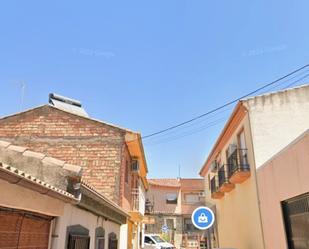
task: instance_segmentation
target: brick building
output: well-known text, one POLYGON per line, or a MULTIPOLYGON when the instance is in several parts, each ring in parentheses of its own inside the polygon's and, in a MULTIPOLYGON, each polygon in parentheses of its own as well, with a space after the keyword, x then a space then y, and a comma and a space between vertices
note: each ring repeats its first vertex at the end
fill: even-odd
POLYGON ((129 214, 106 197, 99 193, 90 185, 82 181, 82 167, 70 164, 52 157, 0 140, 0 248, 48 248, 53 249, 78 248, 73 245, 79 244, 78 249, 88 249, 119 248, 119 240, 121 224, 126 224, 129 214))
POLYGON ((146 212, 155 220, 154 224, 148 224, 144 232, 149 233, 161 234, 162 232, 161 228, 165 224, 169 230, 161 235, 164 237, 176 246, 176 248, 204 248, 206 240, 203 232, 195 229, 191 221, 191 215, 195 208, 206 204, 205 199, 205 194, 204 179, 181 179, 149 179, 149 189, 147 193, 147 202, 151 208, 147 208, 146 212))
POLYGON ((0 139, 22 146, 25 146, 31 149, 67 162, 67 163, 79 165, 83 167, 83 179, 95 188, 98 192, 103 194, 130 213, 131 217, 126 226, 122 228, 122 235, 121 248, 140 248, 142 244, 141 236, 143 227, 142 222, 144 211, 145 192, 148 187, 146 176, 148 172, 140 134, 114 125, 90 118, 83 108, 80 102, 57 95, 51 93, 48 104, 6 117, 0 118, 0 139), (127 239, 124 238, 124 234, 127 234, 127 239))

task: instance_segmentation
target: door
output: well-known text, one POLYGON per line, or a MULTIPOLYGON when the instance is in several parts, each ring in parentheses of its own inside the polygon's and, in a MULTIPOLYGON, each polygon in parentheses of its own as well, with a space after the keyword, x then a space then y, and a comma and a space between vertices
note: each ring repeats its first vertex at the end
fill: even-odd
POLYGON ((0 248, 13 249, 48 249, 49 237, 50 225, 52 217, 46 217, 39 215, 23 211, 8 209, 0 209, 0 248))
POLYGON ((289 249, 309 249, 309 193, 299 196, 289 200, 282 202, 282 206, 285 226, 287 240, 289 249))

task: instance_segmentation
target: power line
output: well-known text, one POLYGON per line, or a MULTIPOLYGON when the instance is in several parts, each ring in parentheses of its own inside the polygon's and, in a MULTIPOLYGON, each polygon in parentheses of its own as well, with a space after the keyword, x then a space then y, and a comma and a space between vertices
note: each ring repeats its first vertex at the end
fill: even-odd
POLYGON ((224 104, 205 113, 180 123, 169 127, 150 134, 142 137, 144 139, 158 135, 177 128, 201 118, 206 116, 219 110, 222 109, 227 106, 231 105, 238 102, 240 100, 256 93, 286 78, 308 67, 309 67, 309 64, 307 64, 303 66, 279 78, 269 83, 264 85, 261 87, 242 96, 238 98, 228 102, 224 104))
POLYGON ((189 131, 189 132, 193 130, 189 128, 193 128, 195 127, 200 128, 204 126, 196 126, 200 124, 205 124, 206 120, 207 121, 206 125, 207 125, 209 121, 216 121, 216 117, 221 114, 232 110, 232 107, 228 107, 226 108, 221 110, 208 116, 203 119, 197 120, 196 122, 187 124, 183 126, 181 130, 177 129, 168 131, 162 134, 160 134, 154 137, 148 138, 150 139, 146 142, 160 139, 165 139, 172 135, 182 135, 184 132, 189 131))
POLYGON ((280 86, 285 85, 283 84, 288 83, 290 84, 287 84, 289 85, 279 88, 280 90, 288 88, 293 85, 297 83, 307 77, 309 70, 307 70, 305 71, 300 73, 288 79, 281 82, 276 85, 271 87, 266 90, 261 92, 261 94, 263 94, 273 90, 279 87, 280 86), (290 83, 289 82, 294 79, 299 77, 303 75, 303 74, 307 74, 305 76, 300 78, 295 81, 294 81, 291 83, 290 83))
MULTIPOLYGON (((225 118, 219 119, 214 121, 214 122, 209 123, 208 122, 209 126, 202 126, 198 128, 200 129, 191 130, 191 131, 180 134, 180 136, 168 137, 166 139, 160 140, 157 142, 148 144, 146 141, 146 144, 151 146, 169 142, 172 141, 188 136, 196 134, 216 125, 227 119, 227 117, 225 118)), ((307 73, 307 74, 296 80, 282 88, 280 89, 282 90, 290 87, 298 83, 308 77, 309 77, 309 73, 307 73)), ((274 87, 277 87, 283 84, 281 83, 278 85, 274 87)), ((298 77, 302 75, 303 73, 299 75, 296 76, 298 77)), ((297 77, 294 77, 290 79, 293 79, 297 77)), ((285 84, 288 81, 284 81, 285 84)), ((219 114, 221 112, 219 112, 215 114, 219 114)), ((163 134, 166 135, 166 134, 167 133, 163 134)), ((272 87, 271 89, 273 89, 272 87)), ((157 138, 156 136, 155 138, 157 138)))
POLYGON ((309 73, 305 75, 299 79, 295 81, 284 87, 284 89, 288 88, 296 84, 296 83, 300 83, 298 82, 308 77, 309 75, 309 73))
POLYGON ((184 133, 179 136, 168 137, 168 138, 161 140, 153 142, 147 143, 147 141, 145 145, 150 146, 156 145, 169 142, 180 139, 181 138, 195 134, 203 131, 207 129, 217 125, 227 120, 228 117, 225 117, 221 118, 209 123, 208 124, 198 128, 198 129, 193 130, 184 133))

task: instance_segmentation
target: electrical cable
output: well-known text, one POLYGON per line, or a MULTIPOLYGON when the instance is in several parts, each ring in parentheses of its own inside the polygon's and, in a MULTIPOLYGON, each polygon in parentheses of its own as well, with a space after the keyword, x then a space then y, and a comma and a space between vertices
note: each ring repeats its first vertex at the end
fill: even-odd
POLYGON ((240 97, 230 101, 205 113, 185 121, 169 127, 150 134, 142 137, 144 139, 152 137, 158 135, 185 125, 208 115, 216 112, 219 110, 223 109, 223 108, 238 102, 238 101, 242 99, 250 96, 266 88, 275 84, 304 69, 308 67, 309 67, 309 64, 307 64, 303 66, 279 78, 256 89, 240 97))

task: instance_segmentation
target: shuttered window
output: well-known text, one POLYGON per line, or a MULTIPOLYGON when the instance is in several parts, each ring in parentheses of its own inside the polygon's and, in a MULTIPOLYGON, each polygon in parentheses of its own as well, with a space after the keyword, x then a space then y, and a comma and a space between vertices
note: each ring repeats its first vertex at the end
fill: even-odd
POLYGON ((68 249, 89 249, 90 239, 90 237, 86 235, 76 235, 70 234, 69 237, 68 249))
POLYGON ((11 209, 0 208, 0 248, 13 249, 48 249, 49 237, 50 225, 52 217, 44 216, 24 211, 17 210, 11 209))

